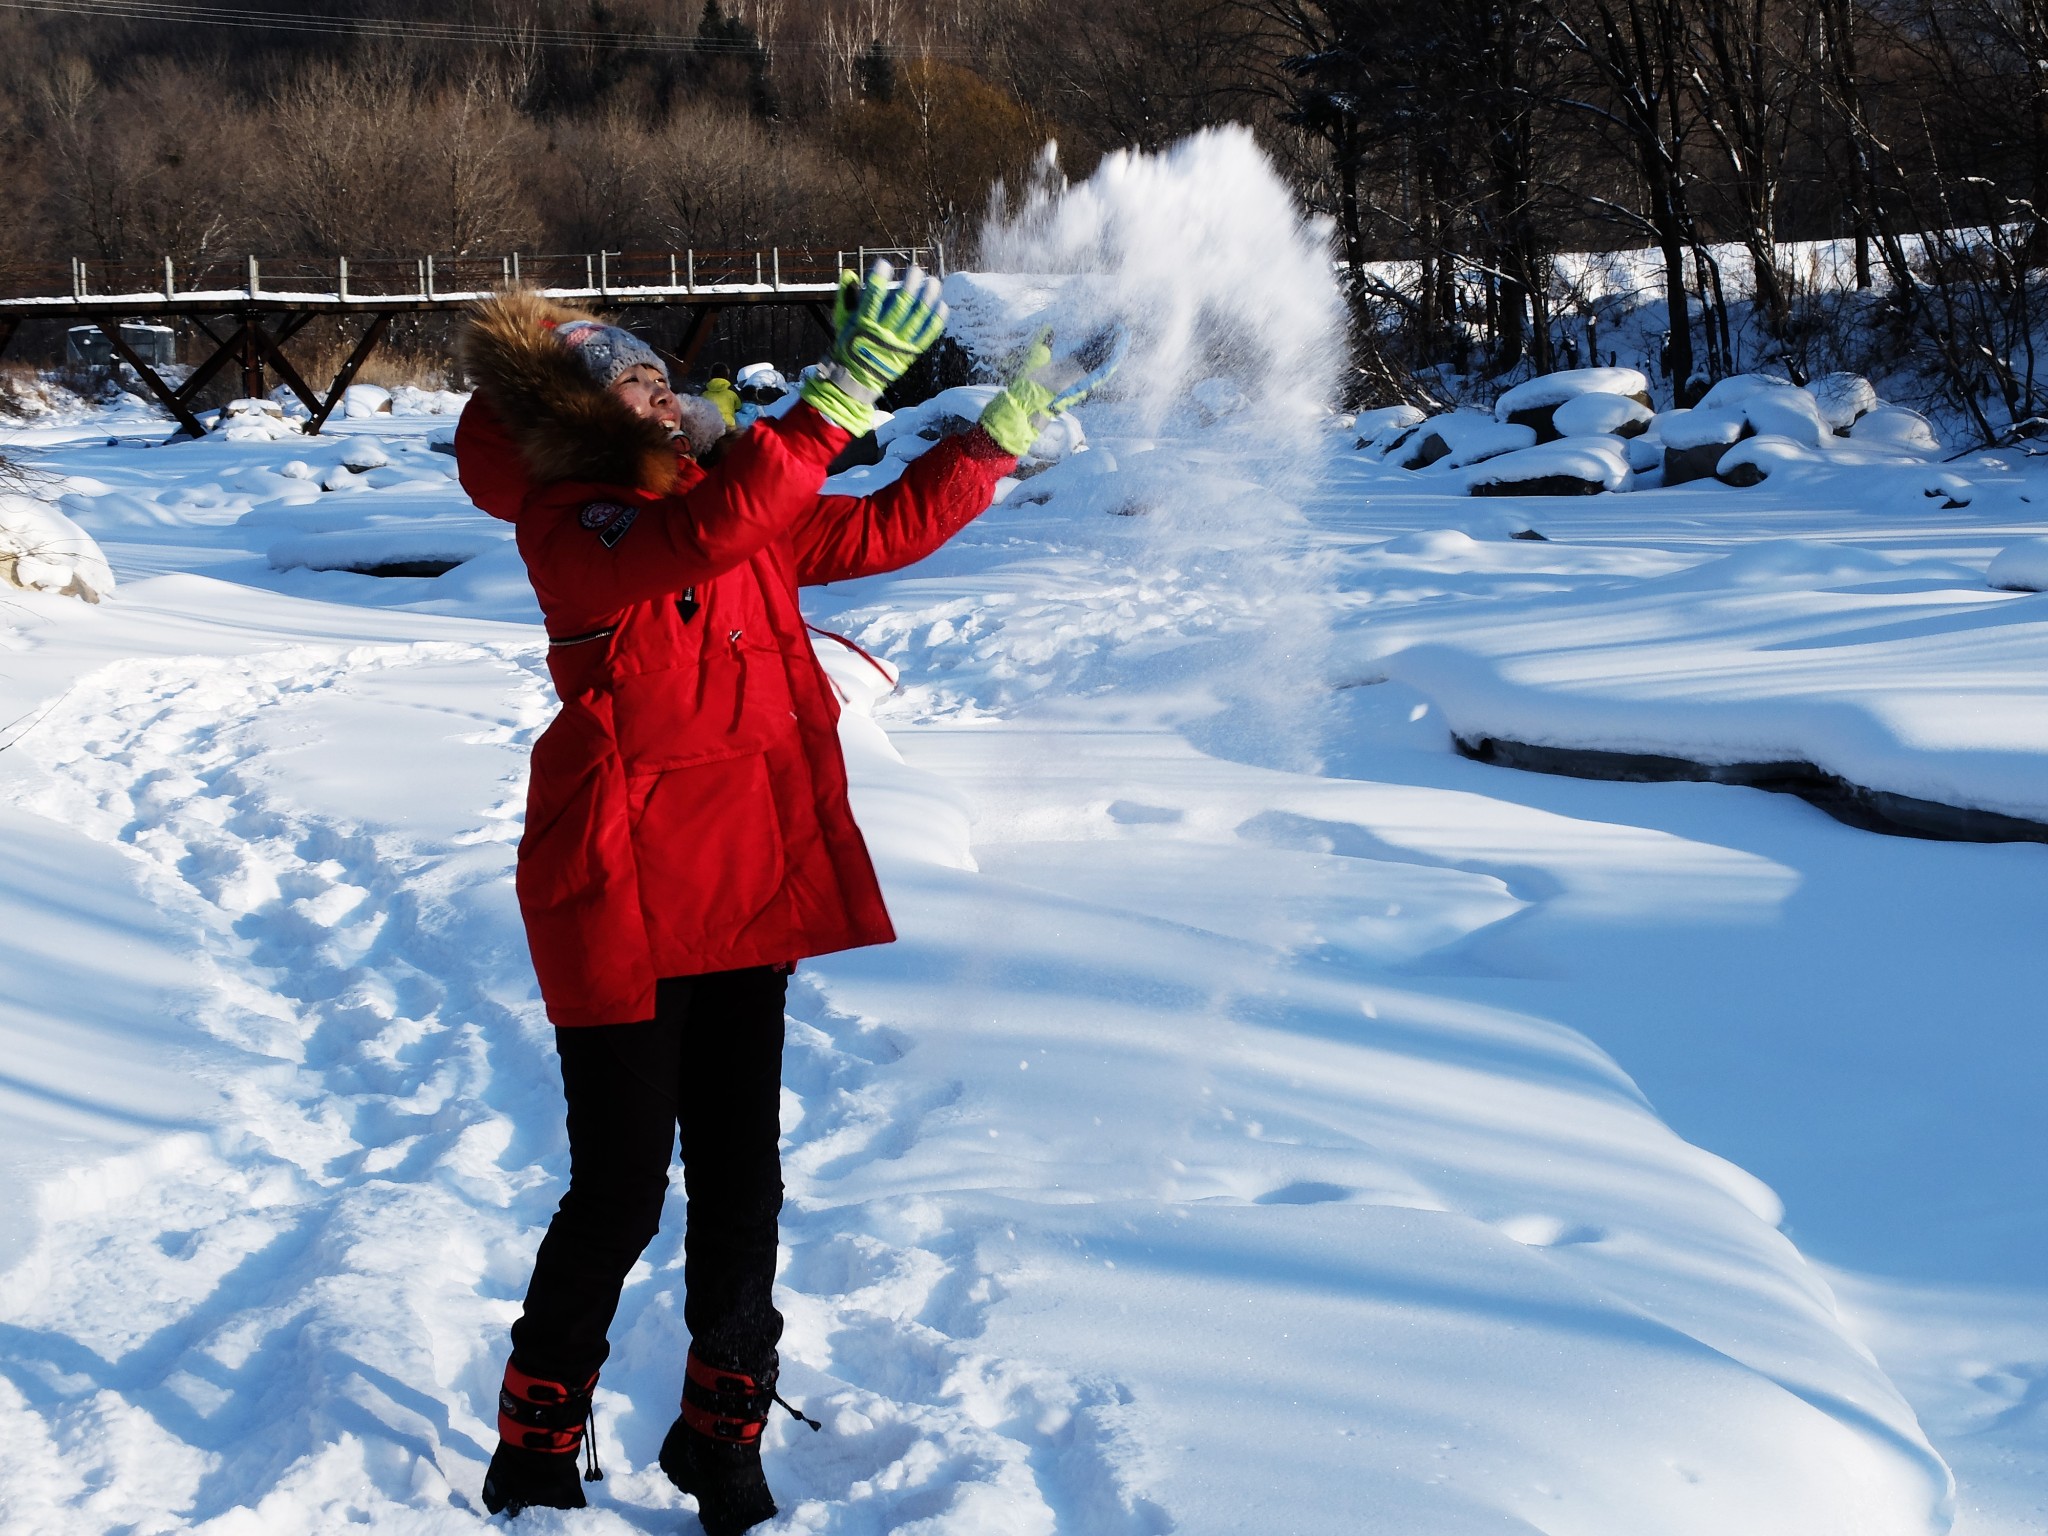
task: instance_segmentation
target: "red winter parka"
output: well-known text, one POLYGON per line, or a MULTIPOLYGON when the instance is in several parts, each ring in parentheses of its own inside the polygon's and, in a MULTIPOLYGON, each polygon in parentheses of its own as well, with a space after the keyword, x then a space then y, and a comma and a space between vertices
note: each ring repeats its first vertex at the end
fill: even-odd
POLYGON ((797 587, 895 569, 925 556, 980 513, 1015 461, 978 430, 940 442, 874 497, 820 496, 821 482, 848 435, 803 404, 734 438, 709 472, 677 454, 658 425, 634 416, 553 339, 551 325, 578 316, 526 292, 484 303, 465 330, 465 362, 477 390, 458 427, 455 452, 462 485, 481 508, 512 523, 550 634, 549 666, 563 707, 535 746, 516 886, 547 1015, 559 1026, 597 1025, 653 1018, 656 979, 784 962, 894 938, 868 853, 849 809, 833 689, 817 660, 798 607, 797 587))

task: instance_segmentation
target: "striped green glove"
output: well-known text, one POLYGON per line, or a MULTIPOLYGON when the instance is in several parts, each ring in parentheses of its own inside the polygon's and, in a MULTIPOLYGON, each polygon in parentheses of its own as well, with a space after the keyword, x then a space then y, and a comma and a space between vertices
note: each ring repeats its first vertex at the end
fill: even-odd
POLYGON ((899 287, 891 288, 893 270, 887 261, 876 260, 864 283, 851 272, 841 272, 833 319, 836 334, 825 359, 801 388, 800 397, 837 425, 858 437, 870 429, 874 404, 942 334, 948 312, 937 280, 913 264, 899 287))
POLYGON ((1054 362, 1051 350, 1051 329, 1041 330, 1027 348, 1012 378, 984 409, 979 425, 1006 453, 1022 458, 1052 419, 1077 405, 1116 372, 1128 350, 1128 333, 1119 327, 1087 343, 1079 352, 1054 362))

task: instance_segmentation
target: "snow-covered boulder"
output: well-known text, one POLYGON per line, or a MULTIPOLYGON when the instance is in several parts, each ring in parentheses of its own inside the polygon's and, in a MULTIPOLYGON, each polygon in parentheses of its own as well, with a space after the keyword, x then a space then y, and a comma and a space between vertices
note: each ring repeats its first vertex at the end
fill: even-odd
POLYGON ((1844 372, 1836 372, 1814 379, 1806 388, 1813 398, 1822 418, 1836 435, 1847 435, 1854 422, 1882 403, 1869 380, 1860 375, 1844 372))
POLYGON ((1415 427, 1405 439, 1389 451, 1388 460, 1403 468, 1420 469, 1436 464, 1450 470, 1536 444, 1537 432, 1527 425, 1505 423, 1475 410, 1457 410, 1432 417, 1415 427))
POLYGON ((349 385, 344 391, 341 406, 341 414, 346 419, 364 419, 380 414, 390 414, 392 410, 392 395, 390 391, 378 385, 357 383, 349 385))
POLYGON ((1849 437, 1857 443, 1919 454, 1936 454, 1942 451, 1942 443, 1926 417, 1906 407, 1888 404, 1876 407, 1857 419, 1850 429, 1849 437))
POLYGON ((340 463, 350 469, 361 472, 388 466, 390 460, 381 443, 373 438, 361 438, 349 444, 342 455, 340 463))
POLYGON ((1402 404, 1358 412, 1350 426, 1356 434, 1356 447, 1361 450, 1385 454, 1397 438, 1426 419, 1425 413, 1415 406, 1402 404))
POLYGON ((1615 438, 1586 437, 1555 440, 1493 457, 1464 472, 1469 493, 1478 496, 1542 495, 1583 495, 1631 490, 1634 476, 1623 446, 1615 438))
POLYGON ((1655 414, 1647 404, 1637 397, 1595 391, 1579 395, 1560 403, 1554 410, 1552 424, 1557 434, 1565 438, 1607 436, 1633 437, 1642 435, 1648 428, 1655 414))
POLYGON ((1782 437, 1810 448, 1820 449, 1824 440, 1832 436, 1832 429, 1823 417, 1815 398, 1805 390, 1784 386, 1754 391, 1740 402, 1739 409, 1752 434, 1782 437))
POLYGON ((1997 589, 2037 592, 2048 591, 2048 537, 2036 537, 2019 541, 2004 548, 1991 560, 1987 575, 1987 584, 1997 589))
POLYGON ((1556 410, 1566 402, 1585 394, 1606 394, 1634 398, 1647 408, 1650 404, 1649 381, 1638 369, 1613 367, 1596 367, 1558 371, 1538 376, 1508 390, 1496 402, 1495 415, 1501 422, 1527 426, 1537 433, 1539 441, 1548 441, 1562 434, 1553 422, 1556 410))
POLYGON ((1969 506, 1975 498, 1975 488, 1970 482, 1951 472, 1934 470, 1930 467, 1922 473, 1920 481, 1922 495, 1929 500, 1937 503, 1945 510, 1957 510, 1969 506))
POLYGON ((1779 376, 1755 373, 1728 376, 1714 383, 1696 404, 1696 408, 1708 410, 1731 410, 1762 391, 1792 387, 1789 380, 1779 376))
POLYGON ((94 604, 114 590, 115 580, 100 547, 85 530, 54 507, 29 495, 0 491, 0 580, 14 587, 80 598, 94 604))
POLYGON ((274 441, 303 436, 300 424, 286 419, 282 408, 275 400, 244 398, 228 402, 219 412, 212 430, 227 441, 274 441))
POLYGON ((1738 487, 1753 486, 1787 469, 1825 463, 1825 458, 1815 447, 1778 434, 1761 434, 1746 438, 1722 452, 1715 470, 1716 477, 1726 484, 1738 487))
POLYGON ((1664 448, 1663 464, 1665 485, 1674 486, 1713 476, 1724 453, 1748 431, 1746 418, 1737 410, 1709 409, 1703 405, 1692 409, 1677 409, 1658 414, 1651 429, 1664 448))

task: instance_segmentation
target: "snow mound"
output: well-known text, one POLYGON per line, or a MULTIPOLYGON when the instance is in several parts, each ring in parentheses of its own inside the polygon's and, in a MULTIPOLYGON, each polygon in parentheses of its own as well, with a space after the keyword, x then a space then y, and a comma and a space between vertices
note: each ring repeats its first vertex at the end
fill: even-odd
POLYGON ((1728 377, 1716 382, 1696 404, 1700 410, 1727 410, 1736 408, 1757 394, 1772 390, 1791 388, 1790 381, 1780 376, 1758 373, 1746 373, 1728 377))
POLYGON ((2048 627, 2032 621, 2032 604, 1994 597, 1948 561, 1896 558, 1862 547, 1804 540, 1764 541, 1678 574, 1496 604, 1489 612, 1375 617, 1356 665, 1424 693, 1458 739, 1670 758, 1709 767, 1806 763, 1867 792, 2048 823, 2048 627))
POLYGON ((115 580, 101 550, 90 534, 53 506, 21 493, 0 492, 0 579, 18 588, 76 597, 95 603, 115 590, 115 580))
POLYGON ((1611 435, 1636 435, 1647 429, 1655 413, 1639 400, 1630 396, 1590 390, 1559 403, 1552 418, 1554 429, 1565 438, 1611 435))
POLYGON ((1427 419, 1389 449, 1388 458, 1402 468, 1421 469, 1433 466, 1455 469, 1515 450, 1533 446, 1538 439, 1535 429, 1525 425, 1506 423, 1474 410, 1456 410, 1427 419))
POLYGON ((1825 590, 1897 576, 1901 564, 1885 554, 1858 546, 1799 539, 1765 540, 1655 581, 1656 589, 1667 592, 1750 590, 1825 590))
POLYGON ((1813 380, 1807 387, 1823 419, 1834 433, 1845 434, 1859 417, 1875 409, 1882 403, 1870 381, 1860 375, 1838 371, 1813 380))
POLYGON ((1683 408, 1662 412, 1655 417, 1653 429, 1658 439, 1668 448, 1682 451, 1716 445, 1732 445, 1743 435, 1747 425, 1745 417, 1737 411, 1701 408, 1683 408))
POLYGON ((1823 418, 1814 397, 1804 390, 1788 387, 1757 390, 1740 402, 1741 413, 1754 433, 1784 438, 1810 449, 1819 449, 1832 434, 1832 429, 1823 418))
POLYGON ((1466 471, 1466 485, 1472 494, 1586 494, 1627 491, 1633 488, 1634 476, 1625 449, 1617 439, 1570 437, 1505 453, 1489 459, 1466 471))
POLYGON ((1987 584, 1997 589, 2038 592, 2048 591, 2048 537, 2037 537, 2019 541, 2004 548, 1991 560, 1987 575, 1987 584))
POLYGON ((267 399, 245 398, 231 401, 221 408, 213 427, 214 434, 229 442, 270 442, 302 437, 304 432, 298 422, 287 420, 279 403, 267 399))
POLYGON ((1401 433, 1427 419, 1425 413, 1413 405, 1402 404, 1359 412, 1353 419, 1351 428, 1357 435, 1357 447, 1366 450, 1384 451, 1401 433))
POLYGON ((1649 395, 1649 379, 1635 368, 1596 367, 1560 371, 1538 376, 1508 390, 1495 403, 1495 416, 1504 423, 1515 413, 1557 407, 1578 396, 1595 393, 1626 396, 1649 395))
POLYGON ((1825 464, 1826 460, 1816 445, 1797 441, 1790 437, 1773 433, 1749 437, 1737 443, 1720 456, 1715 472, 1723 482, 1741 487, 1757 484, 1787 469, 1825 464))
POLYGON ((352 384, 345 389, 340 409, 341 415, 346 419, 366 419, 376 415, 392 413, 392 393, 380 386, 369 384, 352 384))
POLYGON ((1857 443, 1894 449, 1909 453, 1928 455, 1940 453, 1943 445, 1927 418, 1907 407, 1888 404, 1875 407, 1857 419, 1850 429, 1850 439, 1857 443))

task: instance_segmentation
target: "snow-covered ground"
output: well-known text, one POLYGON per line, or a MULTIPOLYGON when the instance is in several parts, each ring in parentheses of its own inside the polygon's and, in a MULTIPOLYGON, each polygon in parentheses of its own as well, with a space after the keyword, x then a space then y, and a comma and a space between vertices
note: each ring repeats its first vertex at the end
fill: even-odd
MULTIPOLYGON (((2048 847, 1920 842, 1852 830, 1793 798, 1710 784, 1618 784, 1531 775, 1458 757, 1450 730, 1555 719, 1563 743, 1714 747, 1729 720, 1780 722, 1792 748, 1878 742, 1871 757, 2016 808, 2041 781, 2039 597, 1985 586, 1991 556, 2032 534, 2046 480, 2019 459, 1961 463, 1970 505, 1877 494, 1866 465, 1594 497, 1469 499, 1461 479, 1386 469, 1250 378, 1216 379, 1200 293, 1152 324, 1124 395, 1084 407, 1089 447, 1029 479, 938 556, 907 572, 810 594, 809 613, 900 667, 898 690, 830 640, 857 803, 903 940, 803 965, 792 992, 786 1084, 785 1387, 826 1425, 769 1430, 780 1532, 1148 1536, 1262 1531, 1400 1536, 2011 1536, 2048 1527, 2048 1167, 2039 953, 2048 847)), ((168 427, 130 412, 8 433, 114 568, 104 602, 12 591, 0 607, 0 941, 9 963, 0 1080, 0 1527, 11 1533, 475 1530, 505 1334, 566 1170, 556 1073, 510 890, 528 746, 553 710, 536 616, 506 530, 466 507, 434 417, 343 420, 321 437, 150 446, 168 427), (378 578, 328 566, 463 557, 445 576, 378 578)), ((680 1385, 680 1203, 629 1284, 596 1408, 606 1478, 587 1513, 521 1517, 531 1533, 694 1530, 653 1460, 680 1385)), ((1012 254, 1133 245, 1120 208, 1179 195, 1140 165, 1010 238, 1012 254)), ((1216 140, 1180 169, 1224 192, 1253 259, 1276 259, 1256 175, 1216 140)), ((1319 345, 1299 294, 1271 317, 1264 366, 1298 379, 1319 345)), ((980 285, 1006 325, 1070 292, 1014 280, 980 285)), ((1112 280, 1072 301, 1118 312, 1112 280)))
MULTIPOLYGON (((1172 530, 1174 508, 1121 518, 1123 470, 1049 471, 915 571, 818 594, 812 611, 903 667, 900 693, 848 716, 848 745, 903 943, 805 966, 793 998, 788 1092, 787 1377, 828 1432, 772 1432, 786 1531, 1930 1532, 1943 1528, 1951 1464, 1963 1532, 2038 1530, 2048 1508, 2038 976, 2043 848, 1914 843, 1852 831, 1789 799, 1716 786, 1591 784, 1478 766, 1452 755, 1440 705, 1360 652, 1424 622, 1480 635, 1669 589, 1673 626, 1723 588, 1675 576, 1730 559, 1801 572, 1827 612, 1842 570, 1905 556, 1900 602, 1979 571, 2025 517, 1875 515, 1813 494, 1709 486, 1514 505, 1551 543, 1442 537, 1481 504, 1362 463, 1335 437, 1299 515, 1270 502, 1252 545, 1207 550, 1172 530)), ((90 428, 45 429, 32 447, 121 580, 104 604, 23 592, 6 609, 7 1038, 6 1229, 0 1516, 20 1531, 462 1529, 474 1524, 503 1335, 563 1172, 553 1069, 509 890, 526 746, 551 709, 538 634, 498 551, 433 581, 272 566, 280 540, 392 524, 495 537, 445 477, 433 420, 349 424, 320 441, 111 447, 90 428), (329 468, 373 435, 394 467, 332 492, 284 467, 329 468)), ((599 1408, 609 1478, 589 1515, 524 1520, 537 1530, 668 1530, 687 1517, 653 1465, 682 1343, 672 1229, 633 1278, 599 1408)), ((1231 490, 1232 464, 1175 449, 1182 476, 1231 490)), ((1102 462, 1144 466, 1144 445, 1097 435, 1102 462)), ((857 700, 872 672, 827 645, 857 700)))

